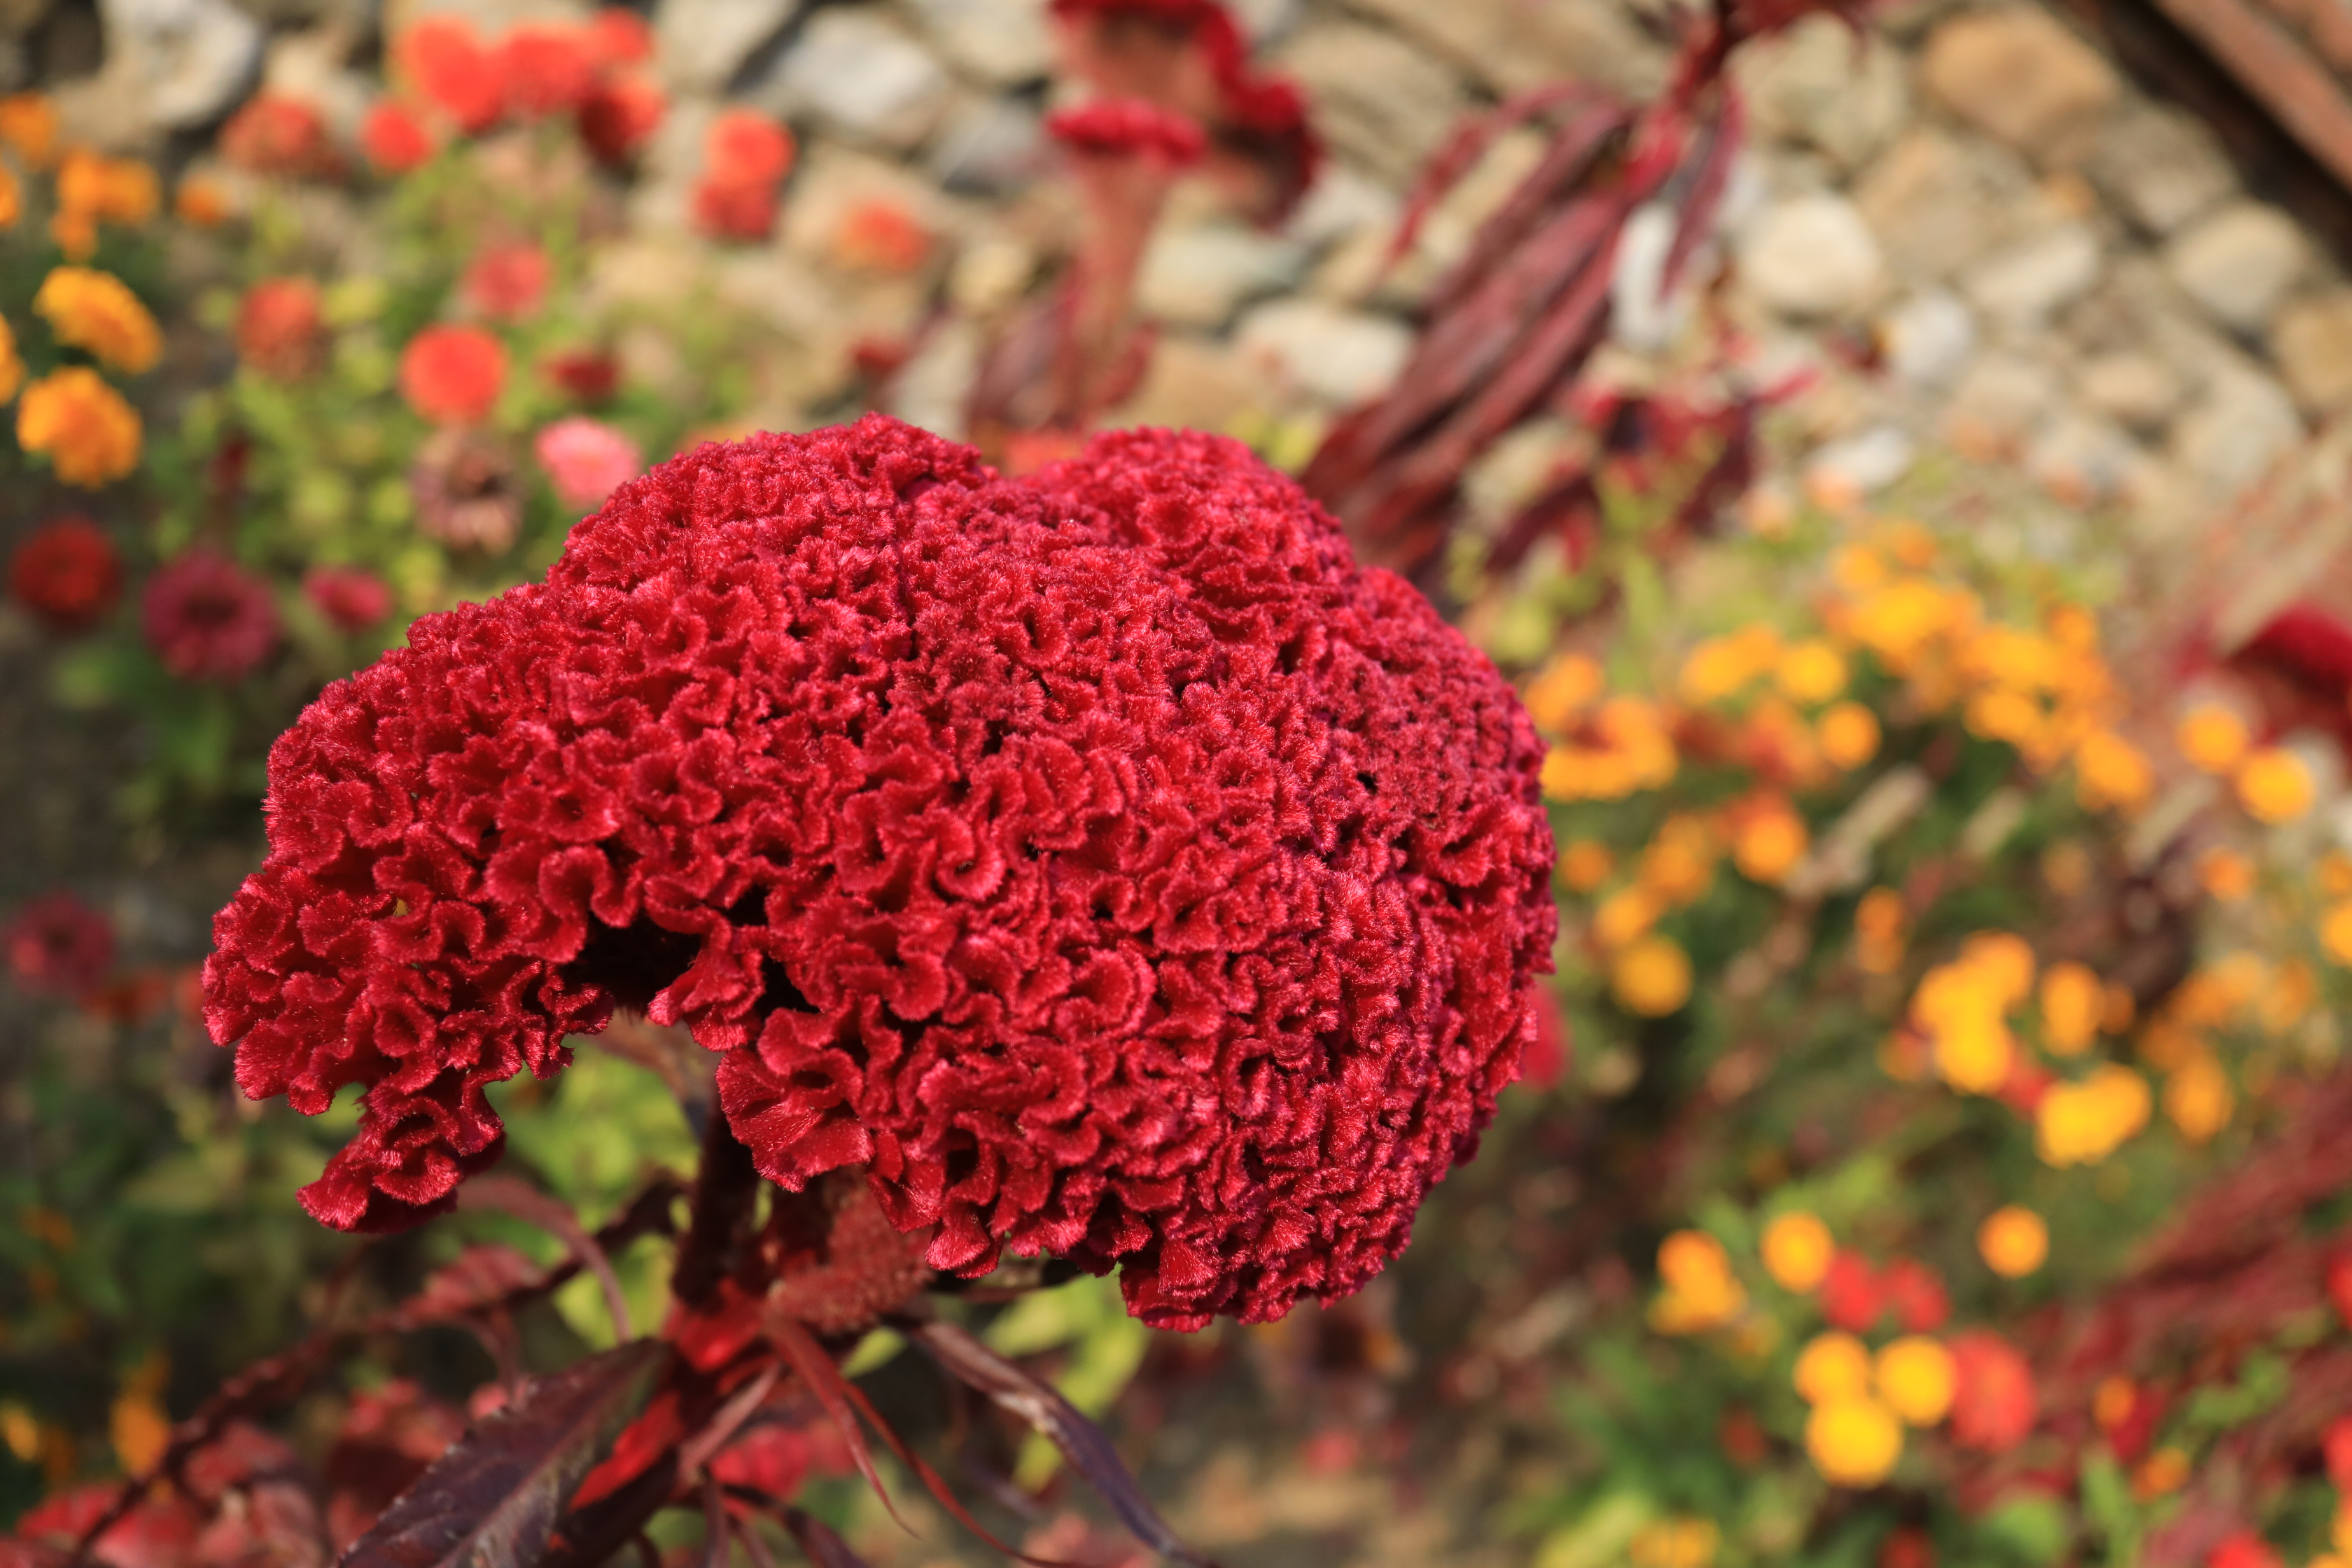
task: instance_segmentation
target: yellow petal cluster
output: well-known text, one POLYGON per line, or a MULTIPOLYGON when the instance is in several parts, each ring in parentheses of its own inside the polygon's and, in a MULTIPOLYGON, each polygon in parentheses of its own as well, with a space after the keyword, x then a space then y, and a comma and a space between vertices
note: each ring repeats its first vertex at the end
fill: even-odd
POLYGON ((2045 1163, 2060 1167, 2099 1163, 2147 1125, 2152 1110, 2152 1096, 2147 1080, 2135 1070, 2115 1064, 2105 1064, 2078 1082, 2060 1082, 2045 1090, 2036 1109, 2037 1152, 2045 1163))
POLYGON ((61 343, 87 350, 110 368, 135 375, 152 368, 161 353, 161 331, 154 318, 129 288, 109 272, 68 264, 51 269, 36 294, 32 306, 49 322, 54 334, 61 343))
POLYGON ((48 455, 59 479, 72 486, 94 489, 131 473, 139 461, 142 438, 141 418, 120 394, 87 366, 74 366, 55 371, 25 390, 17 410, 17 440, 24 451, 48 455))
POLYGON ((2022 1279, 2037 1271, 2048 1258, 2049 1237, 2045 1221, 2031 1209, 2011 1205, 1995 1211, 1980 1226, 1976 1237, 1979 1252, 1994 1273, 2008 1279, 2022 1279))
POLYGON ((1728 1255, 1718 1240, 1703 1231, 1681 1230, 1667 1237, 1658 1250, 1658 1267, 1664 1289, 1651 1305, 1651 1325, 1664 1334, 1687 1334, 1720 1327, 1738 1316, 1746 1304, 1745 1291, 1731 1269, 1728 1255))
POLYGON ((1834 1252, 1834 1241, 1826 1224, 1811 1213, 1796 1211, 1780 1215, 1768 1224, 1762 1235, 1760 1250, 1764 1268, 1770 1278, 1782 1288, 1801 1295, 1816 1289, 1828 1272, 1834 1252))

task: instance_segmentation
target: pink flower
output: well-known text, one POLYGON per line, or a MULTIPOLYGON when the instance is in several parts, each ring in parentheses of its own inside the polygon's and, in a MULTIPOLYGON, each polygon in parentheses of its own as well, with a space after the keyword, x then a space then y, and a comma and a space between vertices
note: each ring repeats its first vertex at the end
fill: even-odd
POLYGON ((618 429, 594 419, 575 415, 545 426, 537 437, 533 450, 560 500, 567 506, 593 508, 601 505, 615 488, 640 473, 644 461, 639 447, 618 429))
POLYGON ((491 246, 481 252, 467 269, 459 287, 468 304, 484 315, 499 321, 516 321, 533 314, 543 302, 550 284, 552 267, 544 250, 526 241, 491 246))
POLYGON ((149 582, 142 601, 142 625, 147 641, 170 674, 185 680, 234 680, 252 672, 277 648, 281 626, 268 584, 221 556, 198 548, 164 565, 149 582))
POLYGON ((384 621, 393 605, 388 586, 367 571, 351 567, 320 566, 312 568, 304 575, 304 594, 336 628, 351 635, 363 632, 384 621))
POLYGON ((109 921, 68 892, 56 890, 27 902, 0 935, 8 967, 22 989, 34 994, 71 998, 85 994, 102 984, 115 959, 115 939, 109 921))

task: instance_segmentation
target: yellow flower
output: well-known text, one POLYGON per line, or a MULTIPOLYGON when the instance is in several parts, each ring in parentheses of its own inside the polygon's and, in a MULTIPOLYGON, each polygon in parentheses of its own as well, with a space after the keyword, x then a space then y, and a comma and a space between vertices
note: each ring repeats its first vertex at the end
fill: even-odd
POLYGON ((1778 886, 1803 858, 1810 840, 1806 824, 1783 802, 1772 801, 1746 816, 1738 827, 1733 848, 1733 858, 1742 874, 1757 882, 1778 886))
POLYGON ((2145 1502, 2179 1489, 2188 1481, 2191 1467, 2188 1455, 2179 1447, 2168 1447, 2158 1449, 2143 1461, 2134 1474, 2132 1483, 2135 1496, 2145 1502))
POLYGON ((2306 765, 2292 752, 2274 746, 2255 751, 2245 759, 2235 778, 2236 794, 2242 807, 2259 821, 2274 826, 2299 817, 2309 810, 2315 800, 2315 784, 2306 765))
POLYGON ((1957 1388, 1957 1369, 1951 1352, 1939 1342, 1926 1335, 1907 1335, 1891 1342, 1877 1353, 1874 1378, 1880 1400, 1910 1426, 1927 1427, 1940 1422, 1950 1407, 1957 1388))
POLYGON ((2352 966, 2352 902, 2341 902, 2330 908, 2322 918, 2319 929, 2321 944, 2328 957, 2339 965, 2352 966))
POLYGON ((1563 883, 1578 893, 1590 893, 1607 879, 1613 868, 1613 858, 1604 846, 1592 839, 1577 839, 1564 846, 1560 853, 1559 874, 1563 883))
POLYGON ((2198 871, 2200 883, 2207 893, 2220 901, 2232 903, 2242 901, 2252 894, 2255 881, 2254 867, 2247 858, 2227 848, 2216 847, 2207 852, 2200 860, 2198 871))
POLYGON ((2331 1545, 2338 1555, 2352 1556, 2352 1500, 2339 1498, 2331 1523, 2331 1545))
POLYGON ((4 318, 0 318, 0 405, 13 399, 22 385, 25 375, 25 367, 17 353, 13 331, 4 318))
POLYGON ((1580 654, 1566 654, 1554 660, 1527 689, 1523 703, 1538 729, 1549 735, 1564 731, 1574 716, 1599 697, 1604 687, 1603 674, 1596 660, 1580 654))
POLYGON ((1837 702, 1822 714, 1817 723, 1817 739, 1822 756, 1838 769, 1850 771, 1866 763, 1874 757, 1882 742, 1880 724, 1872 710, 1857 701, 1837 702))
POLYGON ((1850 595, 1860 595, 1880 586, 1887 580, 1888 571, 1882 558, 1866 546, 1846 544, 1834 552, 1831 560, 1832 579, 1841 590, 1850 595))
POLYGON ((1959 962, 1984 976, 1988 985, 2003 1010, 2022 1002, 2032 987, 2036 963, 2031 944, 2013 932, 1990 931, 1972 934, 1963 945, 1959 962))
POLYGON ((59 369, 26 388, 17 409, 17 439, 24 451, 48 453, 60 481, 92 489, 132 472, 139 461, 142 431, 139 416, 119 394, 89 367, 76 366, 59 369))
POLYGON ((2246 753, 2250 742, 2247 727, 2237 712, 2217 704, 2206 703, 2193 708, 2182 716, 2176 729, 2175 742, 2184 758, 2204 772, 2221 774, 2232 771, 2246 753))
POLYGON ((31 1464, 38 1460, 42 1447, 42 1436, 37 1420, 26 1407, 15 1402, 0 1402, 0 1444, 21 1462, 31 1464))
POLYGON ((1956 608, 1952 601, 1933 584, 1918 579, 1899 579, 1874 592, 1855 605, 1849 626, 1853 637, 1898 672, 1916 659, 1927 644, 1951 625, 1956 608))
POLYGON ((2054 1166, 2097 1163, 2146 1126, 2153 1100, 2146 1080, 2138 1073, 2116 1064, 2105 1064, 2080 1082, 2054 1084, 2044 1092, 2036 1109, 2037 1152, 2044 1162, 2054 1166))
POLYGON ((2019 1205, 2007 1205, 1994 1212, 1979 1226, 1976 1239, 1979 1251, 1989 1267, 1997 1274, 2006 1279, 2021 1279, 2037 1271, 2046 1260, 2050 1242, 2045 1223, 2036 1212, 2019 1205))
POLYGON ((1639 871, 1640 884, 1667 905, 1687 903, 1704 894, 1713 879, 1716 849, 1712 832, 1702 819, 1688 814, 1675 814, 1662 825, 1656 837, 1644 849, 1639 871))
POLYGON ((1760 626, 1735 635, 1704 639, 1685 657, 1677 677, 1676 690, 1684 700, 1694 705, 1707 705, 1733 697, 1770 667, 1778 650, 1778 636, 1760 626))
POLYGON ((2272 973, 2269 984, 2257 993, 2255 1009, 2261 1026, 2273 1034, 2284 1034, 2300 1022, 2317 1000, 2317 979, 2310 966, 2298 958, 2284 959, 2272 973))
POLYGON ((2079 963, 2063 962, 2053 964, 2042 978, 2039 997, 2043 1047, 2055 1055, 2072 1057, 2087 1050, 2097 1037, 2106 1000, 2105 988, 2094 972, 2079 963))
POLYGON ((1819 1472, 1832 1484, 1857 1489, 1872 1487, 1885 1479, 1900 1455, 1903 1442, 1902 1429, 1894 1414, 1874 1399, 1863 1395, 1817 1405, 1808 1420, 1804 1435, 1808 1453, 1819 1472))
POLYGON ((2210 1054, 2198 1053, 2173 1071, 2167 1082, 2162 1099, 2165 1112, 2185 1138, 2197 1144, 2207 1142, 2227 1125, 2234 1108, 2234 1095, 2226 1072, 2210 1054))
POLYGON ((2154 791, 2155 778, 2152 768, 2137 750, 2114 733, 2100 729, 2084 736, 2075 752, 2076 795, 2081 804, 2088 810, 2113 809, 2128 813, 2146 804, 2154 791))
POLYGON ((2317 873, 2318 880, 2323 891, 2332 898, 2340 899, 2352 895, 2352 857, 2341 851, 2332 850, 2321 858, 2317 873))
POLYGON ((57 193, 59 206, 99 221, 130 225, 142 223, 154 216, 160 203, 160 188, 153 170, 137 160, 109 158, 79 149, 68 153, 58 175, 57 193))
POLYGON ((1693 974, 1687 954, 1670 938, 1654 934, 1635 941, 1617 955, 1611 971, 1612 991, 1620 1004, 1628 1011, 1643 1016, 1662 1017, 1678 1011, 1689 998, 1693 974))
POLYGON ((1803 1295, 1817 1288, 1828 1271, 1835 1247, 1828 1227, 1818 1216, 1807 1212, 1798 1211, 1780 1215, 1767 1225, 1761 1239, 1762 1262, 1769 1276, 1784 1289, 1803 1295))
POLYGON ((110 1435, 118 1461, 126 1474, 138 1475, 148 1469, 160 1458, 170 1441, 172 1423, 151 1393, 127 1392, 112 1403, 110 1417, 110 1435))
POLYGON ((2015 1038, 1998 1016, 1970 1015, 1960 1017, 1933 1035, 1933 1060, 1939 1078, 1964 1093, 1992 1094, 2009 1080, 2015 1058, 2015 1038))
POLYGON ((1774 679, 1781 693, 1793 701, 1813 707, 1829 701, 1845 689, 1848 675, 1844 659, 1827 640, 1813 638, 1794 644, 1780 657, 1774 670, 1774 679))
POLYGON ((55 155, 59 119, 52 103, 40 94, 22 93, 0 99, 0 141, 27 166, 36 169, 46 168, 55 155))
POLYGON ((1685 1229, 1670 1235, 1660 1246, 1657 1266, 1665 1289, 1651 1307, 1651 1322, 1660 1332, 1673 1334, 1695 1332, 1719 1326, 1735 1317, 1746 1303, 1744 1289, 1731 1271, 1728 1257, 1719 1241, 1704 1232, 1685 1229))
POLYGON ((1638 886, 1622 889, 1603 900, 1594 916, 1592 928, 1595 940, 1605 948, 1623 948, 1646 933, 1663 912, 1656 897, 1644 889, 1638 886))
POLYGON ((1969 731, 1981 738, 2004 742, 2023 748, 2037 739, 2045 718, 2041 705, 2030 696, 2011 689, 1996 689, 1977 693, 1969 699, 1963 717, 1969 731))
POLYGON ((2120 1036, 2129 1030, 2137 1013, 2137 1000, 2129 987, 2119 983, 2108 986, 2105 991, 2102 1016, 2102 1026, 2105 1033, 2120 1036))
POLYGON ((1884 541, 1886 549, 1899 563, 1915 570, 1924 570, 1936 561, 1938 552, 1934 535, 1925 525, 1915 520, 1904 519, 1892 521, 1885 531, 1884 541))
POLYGON ((161 353, 161 335, 156 321, 135 295, 112 274, 77 266, 53 268, 34 298, 33 308, 48 321, 58 342, 87 350, 110 368, 136 375, 152 367, 161 353))
POLYGON ((1792 1384, 1802 1398, 1816 1405, 1868 1396, 1874 1365, 1869 1352, 1859 1339, 1848 1332, 1832 1331, 1816 1335, 1799 1354, 1793 1368, 1792 1384))

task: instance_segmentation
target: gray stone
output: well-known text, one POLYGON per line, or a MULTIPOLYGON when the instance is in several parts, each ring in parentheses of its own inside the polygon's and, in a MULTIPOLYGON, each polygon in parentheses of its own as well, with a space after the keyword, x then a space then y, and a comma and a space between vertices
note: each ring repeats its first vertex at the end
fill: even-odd
POLYGON ((2033 188, 2028 173, 2015 158, 1994 145, 1973 140, 1964 142, 1938 129, 1922 128, 1906 134, 1871 164, 1854 188, 1854 200, 1894 268, 1907 276, 1927 279, 1950 278, 2008 237, 2014 227, 2012 216, 2033 188))
POLYGON ((1904 380, 1920 386, 1946 385, 1960 374, 1977 346, 1978 333, 1974 318, 1966 306, 1951 294, 1938 289, 1912 298, 1880 322, 1877 337, 1889 369, 1904 380))
POLYGON ((1110 415, 1110 423, 1182 428, 1216 429, 1230 426, 1238 412, 1259 406, 1264 401, 1266 381, 1230 343, 1182 334, 1164 335, 1154 347, 1143 381, 1134 395, 1110 415))
POLYGON ((1883 424, 1831 443, 1817 450, 1806 465, 1807 483, 1813 493, 1843 493, 1860 497, 1875 493, 1900 479, 1910 469, 1917 451, 1914 439, 1896 426, 1883 424))
POLYGON ((2271 343, 2283 376, 2300 405, 2315 416, 2337 415, 2352 408, 2352 289, 2339 289, 2290 304, 2280 313, 2271 333, 2271 343))
POLYGON ((971 321, 950 317, 925 337, 919 348, 889 381, 889 411, 903 420, 951 439, 963 439, 971 389, 979 370, 983 346, 978 327, 971 321))
POLYGON ((2090 504, 2113 499, 2129 487, 2147 461, 2145 455, 2122 429, 2096 418, 2070 413, 2047 425, 2029 444, 2025 463, 2031 476, 2062 498, 2076 504, 2090 504))
POLYGON ((1005 194, 1035 181, 1048 162, 1049 151, 1039 113, 1016 98, 990 94, 966 97, 949 110, 929 150, 926 160, 931 174, 945 189, 960 195, 992 195, 1005 194))
POLYGON ((2137 223, 2158 235, 2168 235, 2222 200, 2236 187, 2233 172, 2210 129, 2183 112, 2142 104, 2117 115, 2102 130, 2086 172, 2137 223))
POLYGON ((2197 405, 2179 420, 2174 432, 2174 450, 2180 463, 2204 486, 2210 500, 2225 500, 2261 476, 2273 460, 2302 439, 2305 433, 2288 394, 2273 380, 2240 366, 2215 376, 2197 405))
POLYGON ((2166 249, 2167 270, 2182 289, 2225 326, 2242 331, 2255 331, 2264 324, 2310 260, 2310 247, 2294 223, 2277 209, 2252 202, 2238 202, 2220 209, 2179 236, 2166 249))
POLYGON ((379 89, 359 72, 346 68, 352 38, 341 28, 331 26, 278 36, 268 45, 262 79, 265 90, 303 101, 317 109, 332 132, 345 142, 352 141, 379 89))
POLYGON ((2098 281, 2102 251, 2097 238, 2086 224, 2074 223, 2058 226, 1988 258, 1969 272, 1963 286, 1971 301, 1985 314, 2016 328, 2032 328, 2045 321, 2051 314, 2088 292, 2098 281))
POLYGON ((1909 93, 1901 59, 1882 37, 1822 14, 1809 17, 1780 36, 1758 40, 1734 54, 1734 74, 1745 89, 1759 135, 1812 146, 1843 168, 1853 169, 1880 150, 1904 123, 1909 93))
POLYGON ((134 86, 141 115, 148 123, 169 131, 202 126, 222 116, 254 87, 261 68, 265 38, 261 24, 224 0, 104 0, 99 10, 108 49, 107 71, 134 86))
POLYGON ((1640 100, 1653 96, 1664 82, 1667 52, 1634 25, 1627 9, 1608 0, 1355 0, 1356 8, 1380 16, 1401 35, 1445 57, 1496 91, 1507 93, 1570 79, 1609 88, 1640 100))
POLYGON ((1054 54, 1045 0, 912 0, 912 8, 950 62, 984 82, 1015 88, 1045 78, 1053 67, 1054 54))
POLYGON ((1827 192, 1798 196, 1768 208, 1740 237, 1738 253, 1739 279, 1749 293, 1770 309, 1790 316, 1834 319, 1856 317, 1871 305, 1885 283, 1885 271, 1876 241, 1857 210, 1843 197, 1827 192))
POLYGON ((1143 259, 1137 285, 1137 305, 1146 315, 1174 325, 1208 330, 1222 328, 1244 303, 1289 288, 1302 277, 1306 261, 1306 249, 1294 241, 1233 224, 1208 224, 1186 226, 1163 226, 1153 236, 1143 259))
POLYGON ((1260 46, 1276 43, 1289 35, 1299 24, 1304 9, 1303 0, 1227 0, 1226 9, 1234 16, 1248 37, 1260 46))
POLYGON ((1286 237, 1318 249, 1374 231, 1386 239, 1401 217, 1402 203, 1396 192, 1345 164, 1326 167, 1281 228, 1286 237))
POLYGON ((1973 453, 2006 449, 2023 440, 2060 401, 2059 379, 2045 366, 2011 354, 1996 353, 1979 357, 1957 384, 1945 411, 1946 434, 1958 446, 1973 453))
POLYGON ((919 42, 881 16, 865 10, 825 9, 812 17, 772 79, 751 95, 761 106, 785 116, 808 116, 849 137, 904 152, 919 144, 936 127, 950 99, 953 88, 946 70, 919 42))
POLYGON ((2076 377, 2076 391, 2089 410, 2137 431, 2158 430, 2180 404, 2186 391, 2179 374, 2163 359, 2149 353, 2126 351, 2098 356, 2084 363, 2076 377))
POLYGON ((1324 21, 1305 26, 1280 49, 1274 65, 1293 76, 1315 109, 1317 128, 1339 153, 1400 185, 1412 179, 1469 105, 1459 78, 1426 48, 1415 48, 1388 31, 1354 23, 1324 21))
POLYGON ((1315 398, 1337 405, 1352 405, 1381 393, 1392 383, 1411 353, 1413 333, 1403 324, 1389 317, 1346 310, 1312 300, 1280 300, 1257 307, 1243 320, 1234 340, 1243 359, 1271 371, 1284 382, 1315 398))
POLYGON ((17 38, 30 32, 45 19, 52 6, 53 0, 0 0, 0 33, 17 38))
POLYGON ((1958 15, 1937 28, 1921 58, 1921 77, 1929 92, 1957 115, 2041 162, 2066 162, 2087 152, 2100 119, 2119 94, 2118 78, 2102 56, 2042 9, 2020 4, 1958 15))
POLYGON ((1610 335, 1616 342, 1638 352, 1654 353, 1667 347, 1687 314, 1688 279, 1696 269, 1686 266, 1679 286, 1671 291, 1664 288, 1664 269, 1678 225, 1678 214, 1663 201, 1645 204, 1632 216, 1620 237, 1611 284, 1610 335))
POLYGON ((687 91, 719 92, 731 83, 761 47, 775 38, 798 13, 801 0, 663 0, 654 21, 658 61, 666 78, 687 91))

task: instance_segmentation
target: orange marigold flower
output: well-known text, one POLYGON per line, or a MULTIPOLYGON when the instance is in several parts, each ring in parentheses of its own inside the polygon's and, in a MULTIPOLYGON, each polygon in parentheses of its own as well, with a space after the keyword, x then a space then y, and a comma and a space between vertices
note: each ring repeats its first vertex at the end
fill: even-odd
POLYGON ((1978 1249, 1989 1267, 1997 1274, 2009 1279, 2021 1279, 2040 1269, 2048 1256, 2049 1239, 2046 1223, 2034 1211, 2016 1205, 1999 1208, 1983 1222, 1977 1234, 1978 1249))
POLYGON ((1780 1287, 1801 1294, 1812 1292, 1826 1276, 1835 1248, 1829 1227, 1815 1215, 1798 1210, 1777 1216, 1767 1225, 1761 1239, 1761 1256, 1767 1272, 1780 1287))
POLYGON ((199 174, 184 177, 174 195, 174 214, 183 221, 197 227, 215 227, 226 222, 232 213, 226 193, 217 181, 199 174))
POLYGON ((1631 943, 1618 954, 1611 968, 1611 987, 1615 998, 1626 1010, 1642 1016, 1663 1017, 1678 1011, 1690 997, 1693 970, 1686 953, 1670 938, 1654 933, 1631 943))
POLYGON ((5 164, 0 164, 0 227, 12 227, 22 216, 22 194, 18 180, 13 172, 5 164))
POLYGON ((0 141, 30 168, 39 169, 47 167, 56 154, 58 132, 58 115, 51 100, 37 93, 22 93, 0 98, 0 141))
POLYGON ((1806 1450, 1821 1475, 1834 1485, 1860 1489, 1874 1486, 1885 1479, 1901 1455, 1904 1434, 1894 1413, 1865 1394, 1826 1402, 1815 1406, 1805 1426, 1806 1450))
POLYGON ((505 381, 507 353, 498 339, 479 328, 463 325, 435 325, 419 331, 402 353, 399 376, 402 392, 412 407, 425 417, 442 423, 471 422, 486 416, 495 404, 505 381))
POLYGON ((1792 1384, 1802 1398, 1814 1405, 1867 1395, 1873 1370, 1871 1355, 1862 1341, 1847 1331, 1830 1331, 1814 1336, 1800 1352, 1792 1371, 1792 1384))
POLYGON ((1572 890, 1581 893, 1592 892, 1608 878, 1614 867, 1614 858, 1604 845, 1593 839, 1578 839, 1562 846, 1559 858, 1560 880, 1572 890))
POLYGON ((2300 817, 2311 809, 2316 795, 2316 786, 2307 764, 2292 752, 2272 746, 2250 753, 2240 769, 2234 782, 2238 799, 2248 814, 2265 824, 2277 825, 2300 817))
POLYGON ((1869 763, 1876 754, 1882 741, 1881 727, 1874 713, 1861 703, 1848 700, 1836 703, 1822 713, 1817 722, 1815 734, 1823 757, 1838 769, 1849 771, 1869 763))
POLYGON ((14 398, 23 384, 26 369, 17 353, 13 331, 4 318, 0 318, 0 405, 14 398))
POLYGON ((26 389, 18 409, 16 438, 25 451, 48 454, 60 481, 83 488, 97 488, 133 471, 141 455, 142 426, 139 416, 112 386, 86 366, 71 366, 54 372, 26 389))
POLYGON ((1939 1423, 1949 1410, 1956 1393, 1957 1371, 1952 1354, 1940 1342, 1923 1334, 1911 1334, 1895 1340, 1879 1351, 1875 1363, 1875 1384, 1880 1399, 1909 1426, 1927 1427, 1939 1423))
POLYGON ((67 154, 58 174, 57 195, 59 206, 103 222, 128 225, 142 224, 153 216, 160 204, 160 186, 154 170, 136 159, 115 159, 78 149, 67 154))
POLYGON ((2203 703, 2190 710, 2179 721, 2175 734, 2176 744, 2183 756, 2198 768, 2210 773, 2225 773, 2235 768, 2251 745, 2247 726, 2238 713, 2216 703, 2203 703))
POLYGON ((161 333, 155 320, 126 285, 108 272, 70 265, 52 268, 34 298, 33 308, 47 320, 59 342, 88 351, 111 369, 136 375, 151 368, 161 354, 161 333))

